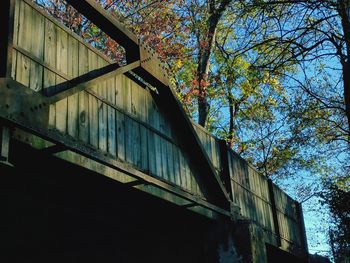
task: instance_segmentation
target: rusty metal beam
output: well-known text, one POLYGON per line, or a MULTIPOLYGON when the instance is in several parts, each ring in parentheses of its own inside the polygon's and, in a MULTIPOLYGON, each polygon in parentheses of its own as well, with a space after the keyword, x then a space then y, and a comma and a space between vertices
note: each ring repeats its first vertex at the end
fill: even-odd
POLYGON ((139 49, 138 45, 139 41, 136 35, 126 28, 120 21, 103 9, 101 5, 97 3, 93 0, 65 0, 104 32, 108 35, 118 43, 123 46, 126 52, 128 62, 132 62, 140 59, 139 49))

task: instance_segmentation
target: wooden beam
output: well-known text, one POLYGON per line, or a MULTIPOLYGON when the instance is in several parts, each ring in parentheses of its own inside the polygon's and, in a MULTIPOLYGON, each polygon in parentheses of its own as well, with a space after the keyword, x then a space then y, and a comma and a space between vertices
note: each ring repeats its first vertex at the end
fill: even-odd
POLYGON ((0 3, 0 34, 1 38, 0 43, 0 78, 11 77, 12 57, 12 50, 14 19, 14 10, 15 0, 2 0, 0 3))
MULTIPOLYGON (((85 82, 82 83, 81 84, 82 77, 78 77, 75 81, 80 82, 80 84, 77 85, 69 89, 63 91, 51 97, 50 98, 50 102, 51 104, 61 100, 65 98, 95 85, 102 81, 127 72, 137 68, 140 66, 140 61, 136 61, 134 62, 129 64, 125 66, 120 67, 115 70, 112 71, 108 70, 95 71, 95 77, 85 82)), ((74 86, 75 85, 74 80, 69 80, 68 83, 70 83, 73 81, 74 86)), ((107 67, 105 69, 109 67, 107 65, 107 67)), ((63 82, 62 85, 64 84, 63 82)))
POLYGON ((127 60, 129 63, 140 59, 139 48, 138 46, 139 42, 137 36, 130 31, 119 21, 113 16, 103 9, 101 5, 97 3, 93 0, 66 0, 71 5, 103 31, 118 43, 124 47, 127 56, 127 60))

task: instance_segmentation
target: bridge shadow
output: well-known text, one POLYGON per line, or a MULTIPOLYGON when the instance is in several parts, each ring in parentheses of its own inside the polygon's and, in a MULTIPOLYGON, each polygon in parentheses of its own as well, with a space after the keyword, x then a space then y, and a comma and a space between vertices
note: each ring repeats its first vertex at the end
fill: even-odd
POLYGON ((1 199, 4 204, 0 221, 1 228, 2 252, 0 258, 0 262, 161 262, 207 262, 208 254, 205 248, 208 245, 204 241, 212 223, 203 217, 137 190, 127 187, 109 179, 51 157, 45 156, 30 148, 14 141, 15 152, 11 153, 14 168, 0 166, 0 187, 1 199))

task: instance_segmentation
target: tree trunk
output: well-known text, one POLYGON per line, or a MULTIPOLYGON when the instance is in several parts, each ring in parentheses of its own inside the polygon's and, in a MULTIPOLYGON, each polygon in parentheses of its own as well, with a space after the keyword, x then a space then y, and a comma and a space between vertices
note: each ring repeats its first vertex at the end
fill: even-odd
POLYGON ((217 26, 219 20, 219 16, 214 14, 209 17, 209 22, 208 20, 209 26, 208 31, 205 40, 206 44, 204 45, 203 50, 199 52, 199 56, 198 61, 199 61, 198 68, 198 88, 199 92, 198 97, 198 110, 199 118, 198 122, 201 126, 205 127, 209 112, 209 106, 207 95, 207 88, 205 84, 208 79, 209 67, 210 65, 209 60, 214 46, 217 26))
POLYGON ((348 124, 349 134, 350 132, 350 62, 349 58, 350 54, 350 22, 347 10, 350 8, 349 4, 344 3, 349 1, 346 1, 340 0, 338 3, 338 12, 341 18, 342 25, 343 29, 345 42, 346 46, 346 52, 345 56, 341 58, 342 65, 344 96, 345 106, 346 112, 346 116, 348 124))
POLYGON ((231 92, 229 91, 228 97, 229 107, 229 130, 227 138, 227 142, 230 148, 232 148, 233 147, 234 129, 235 110, 234 100, 233 100, 231 92))
POLYGON ((216 10, 216 0, 209 0, 209 15, 207 23, 208 27, 207 31, 203 39, 204 43, 198 43, 199 47, 198 60, 198 66, 197 70, 198 76, 198 92, 199 90, 198 99, 198 124, 205 128, 209 112, 210 106, 208 102, 207 92, 207 88, 205 84, 208 80, 209 66, 210 65, 209 60, 213 50, 216 37, 216 32, 219 21, 227 7, 232 0, 221 0, 220 5, 216 10))

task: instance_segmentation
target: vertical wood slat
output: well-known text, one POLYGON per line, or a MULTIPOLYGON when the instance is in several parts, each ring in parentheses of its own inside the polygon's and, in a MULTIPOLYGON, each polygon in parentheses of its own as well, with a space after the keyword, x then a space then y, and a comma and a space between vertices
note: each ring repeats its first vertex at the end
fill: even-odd
MULTIPOLYGON (((67 98, 68 108, 68 134, 73 137, 78 137, 79 127, 78 129, 79 121, 79 94, 73 94, 67 98)), ((69 36, 68 41, 68 64, 67 62, 68 70, 68 76, 72 78, 79 76, 79 58, 78 41, 71 36, 69 36)))
POLYGON ((20 1, 19 22, 19 30, 18 41, 18 45, 24 49, 29 52, 31 51, 32 31, 31 21, 32 19, 32 12, 33 12, 31 7, 23 1, 20 1))
POLYGON ((149 171, 151 175, 157 175, 156 163, 156 159, 155 140, 155 134, 150 130, 147 131, 148 143, 148 163, 149 171))
POLYGON ((173 155, 174 169, 173 174, 174 172, 174 180, 175 184, 181 186, 181 178, 180 161, 180 155, 179 157, 180 152, 179 148, 175 145, 171 145, 173 146, 173 155))
MULTIPOLYGON (((98 124, 99 122, 98 106, 98 102, 97 100, 94 96, 90 95, 89 96, 89 143, 93 146, 97 148, 98 148, 99 144, 99 134, 98 136, 99 128, 98 124)), ((88 70, 90 71, 94 70, 98 67, 97 63, 97 56, 95 53, 90 50, 88 50, 88 70)), ((98 88, 99 88, 98 84, 91 88, 95 91, 94 92, 98 93, 98 88)))
POLYGON ((146 127, 145 127, 142 125, 140 125, 140 136, 141 156, 140 166, 142 170, 147 171, 149 171, 149 163, 148 158, 149 160, 148 151, 148 133, 146 127))
MULTIPOLYGON (((36 57, 43 60, 44 54, 44 37, 45 30, 44 17, 30 7, 31 11, 30 26, 33 30, 34 28, 36 33, 32 32, 32 37, 30 41, 30 52, 36 57)), ((43 67, 39 64, 31 60, 30 71, 30 83, 29 85, 31 89, 38 92, 42 89, 43 67)))
MULTIPOLYGON (((84 91, 78 93, 78 127, 79 139, 85 143, 89 143, 89 95, 84 91)), ((89 69, 88 64, 88 50, 86 46, 79 42, 78 47, 78 75, 82 75, 88 72, 89 69)))
POLYGON ((126 146, 125 129, 126 131, 125 124, 125 115, 121 113, 118 111, 116 111, 116 123, 117 143, 117 154, 118 158, 122 160, 126 160, 126 146))
MULTIPOLYGON (((19 25, 19 21, 20 3, 16 0, 14 1, 15 6, 14 15, 13 37, 13 44, 19 45, 18 44, 18 39, 19 25)), ((12 50, 12 54, 11 77, 16 80, 16 76, 17 60, 17 51, 13 49, 12 50)))
POLYGON ((168 141, 164 141, 166 142, 166 150, 167 164, 168 180, 169 180, 174 183, 175 183, 174 168, 174 155, 173 144, 168 141))
MULTIPOLYGON (((19 23, 17 44, 28 51, 30 50, 31 28, 30 24, 31 14, 31 9, 23 1, 19 1, 19 12, 18 25, 19 23)), ((27 57, 20 53, 19 52, 17 56, 16 75, 16 80, 26 86, 29 86, 30 80, 30 61, 27 57)))
MULTIPOLYGON (((107 141, 108 151, 111 155, 116 156, 117 156, 117 152, 116 131, 116 110, 109 106, 107 109, 107 125, 108 137, 107 141)), ((115 86, 115 78, 112 78, 107 80, 107 98, 110 102, 114 104, 116 103, 115 86)))
MULTIPOLYGON (((106 152, 107 150, 107 106, 105 103, 98 99, 97 101, 98 115, 98 145, 99 149, 106 152)), ((104 80, 99 83, 97 87, 97 94, 104 99, 107 99, 107 91, 106 80, 104 80)), ((101 68, 102 67, 106 64, 102 58, 97 56, 97 68, 101 68)))
MULTIPOLYGON (((57 28, 56 32, 57 36, 56 41, 57 41, 56 68, 60 71, 67 75, 68 73, 68 34, 61 29, 57 28)), ((67 120, 68 106, 68 102, 67 98, 60 100, 56 104, 56 127, 59 131, 63 132, 67 132, 67 120)), ((67 80, 62 78, 63 77, 56 76, 56 86, 60 84, 61 85, 65 84, 62 88, 65 89, 66 84, 67 80)))
POLYGON ((127 78, 123 75, 122 76, 122 85, 123 93, 122 91, 123 99, 123 108, 126 112, 131 113, 132 113, 132 109, 131 94, 131 80, 127 78))
POLYGON ((123 75, 117 75, 115 78, 115 102, 118 107, 122 109, 124 109, 124 97, 123 93, 124 93, 123 79, 123 75))
POLYGON ((163 138, 159 137, 160 139, 161 156, 161 174, 162 178, 167 179, 165 180, 170 180, 168 173, 167 154, 167 144, 165 140, 163 138))

